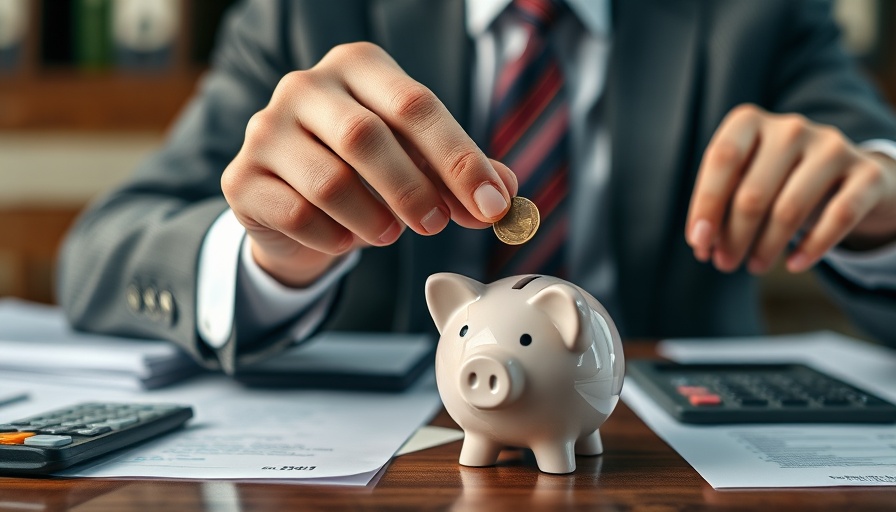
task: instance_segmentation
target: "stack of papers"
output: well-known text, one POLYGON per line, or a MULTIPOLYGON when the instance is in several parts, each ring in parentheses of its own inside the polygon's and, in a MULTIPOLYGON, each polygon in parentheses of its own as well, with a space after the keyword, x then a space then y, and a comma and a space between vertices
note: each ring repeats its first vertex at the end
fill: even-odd
POLYGON ((59 383, 132 389, 151 389, 166 385, 197 373, 199 368, 188 355, 170 342, 93 335, 72 331, 59 308, 11 299, 1 299, 0 307, 0 373, 6 379, 40 382, 50 379, 59 383))

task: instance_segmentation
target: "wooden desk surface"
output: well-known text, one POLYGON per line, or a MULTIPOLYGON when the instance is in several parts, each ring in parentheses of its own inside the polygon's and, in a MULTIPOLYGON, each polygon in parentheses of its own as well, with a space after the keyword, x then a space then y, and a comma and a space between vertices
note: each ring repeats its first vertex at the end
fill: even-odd
MULTIPOLYGON (((562 477, 538 472, 533 457, 521 451, 505 451, 497 467, 469 469, 458 465, 459 442, 403 456, 391 462, 375 484, 364 488, 279 484, 153 480, 132 481, 89 479, 0 479, 0 511, 140 511, 163 510, 170 512, 207 511, 242 512, 276 510, 400 510, 513 511, 546 510, 647 511, 653 512, 715 510, 806 510, 817 511, 896 510, 896 488, 838 488, 772 491, 714 491, 691 467, 652 432, 622 402, 601 430, 606 453, 598 457, 578 457, 576 473, 562 477)), ((653 344, 626 343, 627 358, 652 355, 653 344)), ((437 425, 455 426, 444 411, 432 422, 437 425)))

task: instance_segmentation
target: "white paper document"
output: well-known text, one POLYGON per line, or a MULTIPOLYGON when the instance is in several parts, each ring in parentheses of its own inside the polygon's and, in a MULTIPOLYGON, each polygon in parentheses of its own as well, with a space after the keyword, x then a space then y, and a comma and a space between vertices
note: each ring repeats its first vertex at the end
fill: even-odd
POLYGON ((441 405, 433 378, 430 374, 405 393, 358 393, 291 390, 249 390, 221 375, 206 375, 164 390, 145 393, 67 389, 45 385, 31 389, 32 400, 0 409, 0 421, 17 419, 83 400, 102 401, 174 402, 193 406, 195 417, 182 429, 128 451, 66 470, 60 476, 213 479, 259 479, 321 484, 367 485, 412 433, 434 415, 441 405))
POLYGON ((408 454, 460 440, 464 438, 464 432, 461 430, 450 428, 434 426, 423 426, 417 430, 414 434, 395 454, 397 456, 408 454))
MULTIPOLYGON (((832 425, 810 424, 776 425, 690 425, 678 422, 657 405, 632 380, 625 382, 622 399, 655 432, 693 466, 709 484, 716 488, 758 488, 896 485, 896 425, 832 425)), ((680 362, 802 362, 867 390, 891 401, 896 401, 896 352, 832 333, 815 333, 797 336, 731 339, 718 341, 680 340, 662 342, 658 348, 660 354, 680 362)))

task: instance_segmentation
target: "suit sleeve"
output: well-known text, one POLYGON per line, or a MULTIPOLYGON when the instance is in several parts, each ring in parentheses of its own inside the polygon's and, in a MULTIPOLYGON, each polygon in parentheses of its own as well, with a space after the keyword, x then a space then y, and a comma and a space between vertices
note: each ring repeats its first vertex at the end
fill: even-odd
MULTIPOLYGON (((892 111, 863 76, 852 59, 841 47, 838 29, 832 18, 830 1, 807 0, 803 2, 788 2, 792 14, 782 32, 784 38, 770 89, 771 104, 776 112, 799 112, 816 122, 836 126, 852 141, 859 144, 876 139, 896 140, 896 121, 892 111)), ((835 299, 851 317, 855 323, 869 334, 883 342, 896 346, 896 331, 890 327, 896 323, 896 290, 886 286, 868 286, 859 283, 823 260, 817 267, 818 274, 835 299)), ((896 278, 896 268, 885 269, 896 278)))
MULTIPOLYGON (((162 149, 145 161, 126 184, 86 209, 63 244, 58 271, 58 298, 74 328, 126 336, 172 339, 206 367, 232 370, 240 355, 235 347, 240 327, 235 325, 231 338, 222 348, 212 349, 199 338, 196 322, 197 270, 200 248, 210 226, 227 207, 220 188, 221 173, 241 148, 248 119, 265 106, 281 77, 289 71, 281 2, 256 0, 241 4, 227 14, 209 72, 201 81, 199 89, 170 132, 162 149)), ((262 352, 273 351, 289 342, 280 338, 262 352)))

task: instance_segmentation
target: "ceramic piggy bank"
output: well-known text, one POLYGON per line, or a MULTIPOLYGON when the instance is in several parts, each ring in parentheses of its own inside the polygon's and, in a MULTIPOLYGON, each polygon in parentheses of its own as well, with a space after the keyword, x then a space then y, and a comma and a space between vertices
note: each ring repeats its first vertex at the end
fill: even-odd
POLYGON ((506 278, 487 285, 457 274, 439 273, 430 276, 426 283, 426 300, 433 319, 441 335, 436 354, 436 372, 438 388, 447 411, 466 433, 459 461, 464 466, 487 466, 495 463, 502 447, 527 447, 533 451, 540 470, 549 473, 568 473, 575 470, 575 455, 597 455, 603 451, 598 429, 617 405, 623 382, 624 360, 618 331, 602 305, 588 293, 575 285, 554 277, 531 275, 506 278))

